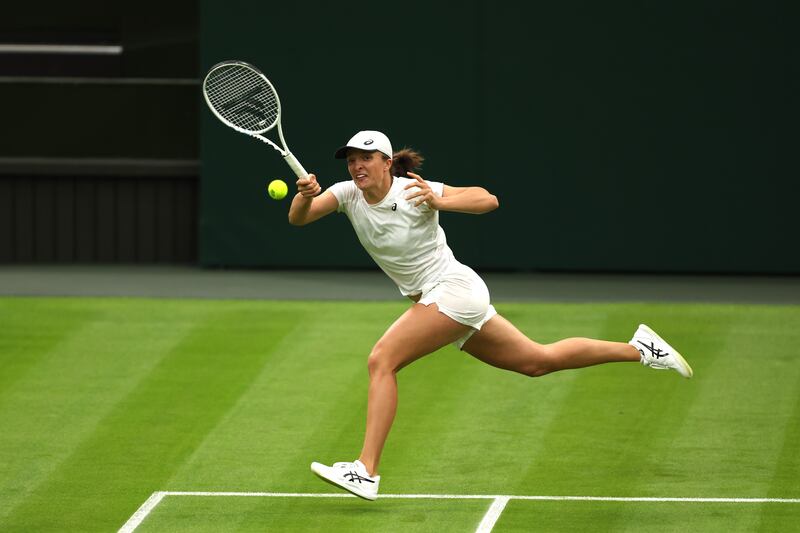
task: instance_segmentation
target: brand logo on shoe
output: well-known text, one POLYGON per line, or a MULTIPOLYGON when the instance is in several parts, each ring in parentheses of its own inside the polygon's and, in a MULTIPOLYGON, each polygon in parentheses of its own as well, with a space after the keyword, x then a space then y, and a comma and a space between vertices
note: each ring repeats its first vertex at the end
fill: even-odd
MULTIPOLYGON (((659 359, 671 355, 667 352, 665 352, 660 349, 655 347, 653 341, 649 345, 639 340, 636 341, 643 346, 657 359, 659 359)), ((644 353, 641 349, 640 352, 644 353)))
POLYGON ((364 482, 375 483, 375 481, 365 477, 360 476, 358 473, 351 471, 343 475, 348 481, 361 483, 364 482))

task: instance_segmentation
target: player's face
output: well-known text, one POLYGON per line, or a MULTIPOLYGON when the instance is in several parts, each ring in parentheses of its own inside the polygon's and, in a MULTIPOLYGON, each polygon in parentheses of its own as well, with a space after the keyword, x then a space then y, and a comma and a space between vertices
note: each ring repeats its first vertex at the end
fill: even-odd
POLYGON ((359 189, 375 187, 381 184, 384 179, 385 174, 391 167, 391 160, 385 160, 379 152, 372 152, 355 149, 349 149, 347 155, 348 170, 352 178, 359 189))

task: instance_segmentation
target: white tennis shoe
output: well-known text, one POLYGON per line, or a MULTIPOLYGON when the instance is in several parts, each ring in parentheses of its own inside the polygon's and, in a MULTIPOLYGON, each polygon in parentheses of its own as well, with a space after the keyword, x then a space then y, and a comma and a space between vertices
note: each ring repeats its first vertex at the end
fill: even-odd
POLYGON ((361 498, 373 501, 377 499, 380 480, 380 476, 370 476, 367 471, 365 466, 359 460, 352 462, 335 462, 332 466, 328 466, 315 462, 311 464, 311 471, 323 480, 336 486, 344 489, 361 498))
POLYGON ((650 328, 644 324, 640 324, 638 329, 629 344, 637 348, 641 355, 641 363, 646 366, 656 369, 671 369, 675 370, 685 378, 691 378, 693 374, 693 370, 679 352, 672 347, 650 328))

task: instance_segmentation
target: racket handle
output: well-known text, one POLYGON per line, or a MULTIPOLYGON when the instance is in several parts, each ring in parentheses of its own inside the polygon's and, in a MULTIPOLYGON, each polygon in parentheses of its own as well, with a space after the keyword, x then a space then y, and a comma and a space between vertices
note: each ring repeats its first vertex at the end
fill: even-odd
POLYGON ((299 178, 305 178, 308 174, 297 159, 291 152, 287 152, 284 158, 286 162, 299 178))

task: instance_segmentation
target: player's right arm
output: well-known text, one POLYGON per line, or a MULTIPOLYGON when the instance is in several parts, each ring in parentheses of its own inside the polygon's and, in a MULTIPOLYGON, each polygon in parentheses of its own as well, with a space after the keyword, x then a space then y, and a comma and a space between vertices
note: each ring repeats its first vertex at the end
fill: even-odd
POLYGON ((320 187, 314 174, 309 174, 307 177, 298 179, 296 183, 298 191, 293 200, 289 210, 288 218, 290 224, 298 226, 306 225, 319 219, 335 211, 338 207, 338 200, 329 190, 318 196, 320 187))

